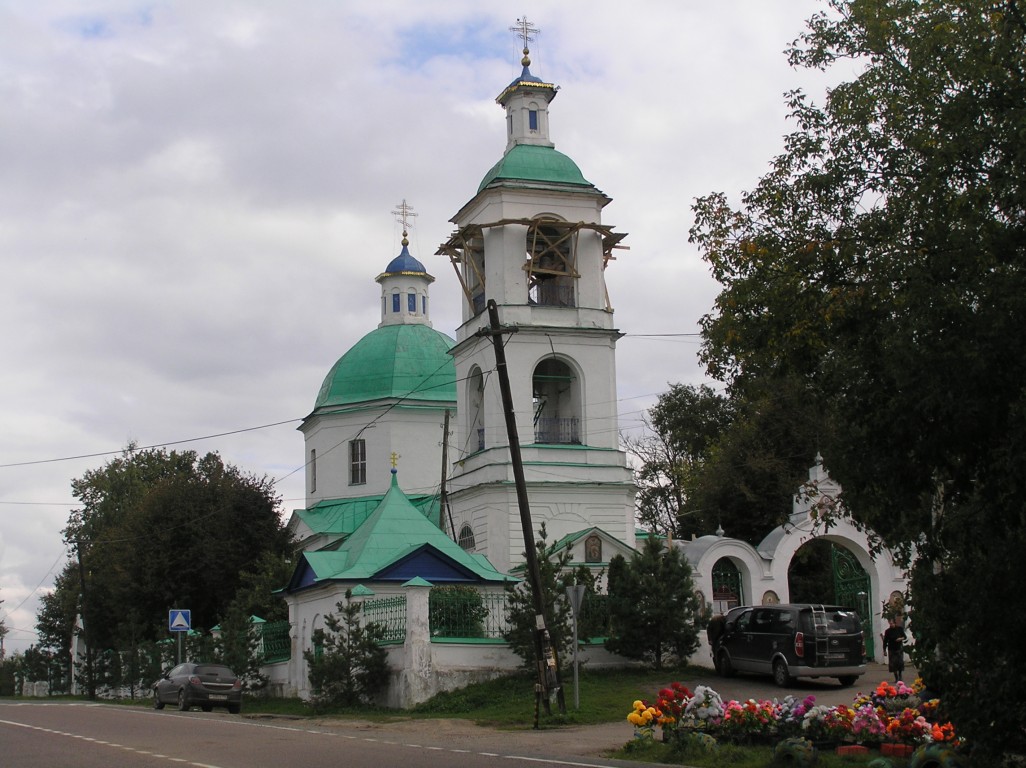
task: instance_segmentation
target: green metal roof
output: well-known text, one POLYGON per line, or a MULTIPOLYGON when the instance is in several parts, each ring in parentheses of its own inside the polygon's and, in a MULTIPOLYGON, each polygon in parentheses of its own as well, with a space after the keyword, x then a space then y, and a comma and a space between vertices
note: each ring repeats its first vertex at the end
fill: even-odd
POLYGON ((382 399, 405 398, 422 401, 456 401, 455 365, 448 352, 455 343, 453 339, 423 324, 397 324, 381 327, 367 334, 337 361, 324 380, 317 397, 315 409, 327 406, 348 405, 382 399))
MULTIPOLYGON (((314 533, 347 536, 354 532, 374 511, 385 497, 381 494, 350 499, 322 500, 309 509, 296 510, 296 514, 314 533)), ((411 504, 434 525, 438 527, 440 519, 440 505, 438 495, 417 495, 408 498, 411 504)))
POLYGON ((585 179, 575 162, 567 156, 550 147, 536 145, 520 144, 509 149, 498 163, 489 170, 479 186, 478 193, 495 180, 515 180, 545 182, 589 187, 594 186, 585 179))
POLYGON ((391 486, 377 507, 367 520, 334 551, 308 552, 303 554, 318 580, 333 579, 360 581, 370 581, 385 568, 418 549, 429 546, 470 571, 483 581, 502 582, 509 579, 497 571, 486 559, 473 556, 462 549, 438 527, 432 523, 414 506, 398 486, 396 475, 393 473, 391 486))

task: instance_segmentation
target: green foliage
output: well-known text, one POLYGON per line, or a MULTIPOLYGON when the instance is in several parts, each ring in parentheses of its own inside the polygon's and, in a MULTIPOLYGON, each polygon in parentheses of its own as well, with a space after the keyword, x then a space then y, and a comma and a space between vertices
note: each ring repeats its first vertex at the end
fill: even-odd
POLYGON ((233 606, 219 625, 220 631, 214 642, 214 657, 233 670, 242 681, 248 691, 258 691, 266 686, 267 678, 260 670, 263 660, 261 637, 259 627, 254 625, 249 614, 245 613, 240 603, 233 603, 233 606))
POLYGON ((361 620, 362 603, 353 601, 348 589, 344 600, 337 603, 337 614, 327 614, 324 620, 326 628, 314 630, 312 638, 314 648, 303 652, 309 668, 309 680, 315 692, 314 703, 318 707, 333 706, 353 707, 366 704, 386 686, 388 679, 387 652, 380 644, 383 634, 381 626, 374 622, 363 624, 361 620))
MULTIPOLYGON (((535 539, 542 591, 545 620, 560 671, 567 669, 572 662, 573 612, 566 595, 566 587, 579 584, 585 586, 585 601, 596 594, 596 576, 585 566, 570 567, 571 552, 567 547, 556 553, 550 551, 544 522, 535 539)), ((510 629, 504 636, 513 651, 522 659, 525 669, 535 669, 536 659, 534 632, 536 615, 530 584, 526 581, 507 587, 507 621, 510 629)), ((601 630, 583 621, 578 626, 578 639, 597 636, 601 630)))
POLYGON ((289 536, 278 514, 279 500, 270 479, 254 477, 224 463, 215 452, 200 456, 190 451, 136 450, 130 445, 123 455, 71 482, 81 507, 72 511, 63 535, 77 554, 58 578, 55 591, 45 596, 38 620, 41 639, 47 647, 67 651, 76 613, 82 611, 89 643, 97 651, 165 637, 169 608, 190 608, 195 628, 211 628, 235 599, 272 610, 281 602, 255 592, 263 590, 290 548, 289 536))
POLYGON ((733 417, 730 401, 707 386, 696 387, 674 384, 669 391, 659 396, 658 404, 649 411, 651 434, 641 437, 624 436, 627 450, 639 458, 642 464, 636 475, 639 488, 637 502, 640 522, 655 532, 670 532, 679 537, 710 532, 715 529, 716 522, 706 531, 707 517, 695 502, 697 485, 713 446, 733 417))
POLYGON ((647 539, 642 550, 634 554, 629 562, 619 555, 611 560, 608 581, 611 633, 605 644, 610 650, 628 658, 647 660, 659 669, 666 660, 683 664, 698 647, 698 633, 701 622, 701 608, 696 597, 690 568, 677 547, 665 547, 662 541, 653 536, 647 539))
POLYGON ((474 587, 462 585, 448 585, 431 588, 429 595, 429 625, 433 636, 448 637, 484 637, 484 623, 488 615, 488 608, 485 604, 479 591, 474 587))
POLYGON ((1026 619, 1001 607, 1019 602, 1006 564, 1026 562, 1026 495, 1021 469, 1026 462, 1026 242, 1026 24, 1018 0, 927 0, 920 2, 833 0, 790 51, 791 64, 821 70, 836 64, 857 75, 833 88, 821 106, 797 90, 786 97, 797 127, 754 190, 744 194, 737 209, 720 193, 698 200, 692 236, 724 288, 702 326, 707 370, 743 398, 766 382, 789 381, 802 388, 825 426, 817 446, 843 487, 845 509, 914 562, 910 621, 928 681, 939 685, 956 726, 987 760, 1003 750, 1026 752, 1026 733, 997 728, 1009 712, 1021 717, 1021 697, 1009 681, 1026 619), (988 626, 986 648, 978 648, 971 627, 988 626))

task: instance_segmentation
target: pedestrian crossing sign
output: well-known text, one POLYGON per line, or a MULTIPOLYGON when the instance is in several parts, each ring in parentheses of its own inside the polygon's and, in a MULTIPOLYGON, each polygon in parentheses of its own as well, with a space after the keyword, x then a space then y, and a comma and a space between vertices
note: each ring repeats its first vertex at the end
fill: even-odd
POLYGON ((189 631, 191 628, 191 610, 185 609, 173 609, 169 611, 169 630, 173 632, 189 631))

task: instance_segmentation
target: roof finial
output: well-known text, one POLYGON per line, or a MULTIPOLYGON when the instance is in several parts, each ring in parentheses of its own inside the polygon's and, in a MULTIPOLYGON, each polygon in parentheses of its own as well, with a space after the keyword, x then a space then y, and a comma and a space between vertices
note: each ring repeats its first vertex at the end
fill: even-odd
POLYGON ((413 227, 410 219, 416 217, 418 214, 414 212, 412 206, 408 205, 406 200, 404 200, 391 212, 402 225, 403 229, 403 236, 402 245, 405 247, 409 245, 408 236, 408 230, 413 227))
POLYGON ((397 466, 399 458, 401 458, 401 455, 393 451, 390 456, 391 460, 392 468, 392 472, 394 475, 397 471, 397 466))
POLYGON ((510 31, 523 40, 523 58, 521 63, 525 67, 530 66, 529 49, 528 43, 534 41, 535 36, 540 32, 525 16, 517 19, 516 25, 509 28, 510 31))

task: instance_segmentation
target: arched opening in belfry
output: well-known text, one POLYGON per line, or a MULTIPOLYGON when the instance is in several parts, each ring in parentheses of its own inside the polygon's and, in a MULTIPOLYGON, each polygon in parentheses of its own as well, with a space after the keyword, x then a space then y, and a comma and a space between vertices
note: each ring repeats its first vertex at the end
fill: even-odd
POLYGON ((578 377, 564 361, 556 358, 546 358, 536 366, 532 380, 533 389, 535 444, 582 444, 580 383, 578 377))
POLYGON ((576 307, 576 281, 579 276, 576 263, 577 228, 562 221, 551 219, 541 219, 532 223, 528 230, 526 240, 526 260, 524 268, 528 275, 528 287, 529 303, 533 305, 559 307, 576 307))

